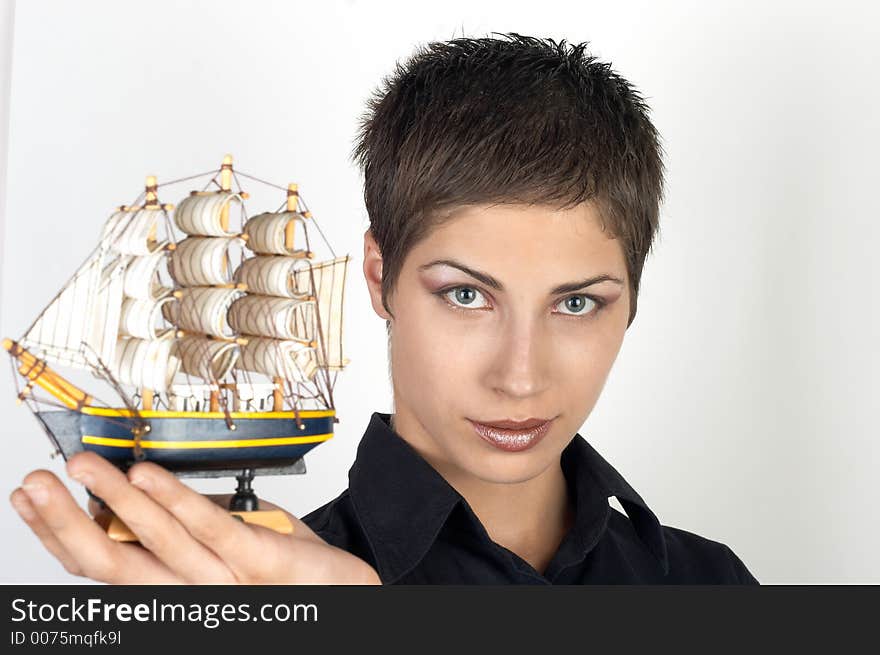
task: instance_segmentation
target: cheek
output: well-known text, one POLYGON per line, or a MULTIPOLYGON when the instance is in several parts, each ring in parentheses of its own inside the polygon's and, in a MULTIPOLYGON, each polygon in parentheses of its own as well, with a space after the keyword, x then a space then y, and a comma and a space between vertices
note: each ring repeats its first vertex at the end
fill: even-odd
POLYGON ((616 358, 621 342, 620 337, 612 330, 603 330, 598 326, 594 329, 571 331, 557 334, 547 346, 551 354, 550 359, 553 363, 553 379, 570 394, 582 397, 586 396, 595 399, 602 387, 616 358))
POLYGON ((405 314, 401 311, 394 326, 392 356, 396 380, 400 382, 401 392, 419 391, 424 398, 450 397, 460 385, 455 381, 463 382, 474 365, 475 340, 472 329, 469 338, 467 332, 462 331, 460 326, 445 320, 429 307, 423 307, 424 303, 413 303, 405 314))
POLYGON ((475 330, 462 331, 460 325, 451 325, 445 321, 432 320, 421 327, 420 339, 424 354, 433 375, 430 382, 436 386, 438 395, 450 396, 455 394, 455 388, 461 388, 467 385, 474 371, 478 369, 480 352, 485 352, 485 348, 480 347, 481 339, 475 330))

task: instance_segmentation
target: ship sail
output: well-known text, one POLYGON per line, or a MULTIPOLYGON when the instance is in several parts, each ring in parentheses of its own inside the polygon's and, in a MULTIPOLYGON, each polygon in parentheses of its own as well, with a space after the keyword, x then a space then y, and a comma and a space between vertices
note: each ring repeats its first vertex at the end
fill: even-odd
POLYGON ((316 261, 309 242, 309 229, 316 224, 300 199, 296 184, 288 184, 286 210, 259 213, 230 227, 232 212, 246 216, 243 200, 250 196, 240 188, 233 192, 232 156, 227 155, 219 172, 219 190, 193 191, 176 205, 158 203, 156 177, 148 176, 144 203, 119 207, 106 221, 96 248, 18 342, 21 347, 33 349, 37 358, 101 374, 105 366, 118 392, 124 393, 116 382, 138 389, 128 404, 152 411, 155 394, 166 394, 162 404, 176 411, 197 411, 210 400, 210 412, 218 411, 221 402, 229 420, 226 395, 230 390, 233 412, 243 405, 260 412, 270 401, 275 412, 283 410, 286 399, 297 412, 303 401, 332 409, 333 373, 349 364, 342 351, 342 307, 348 256, 316 261), (250 372, 266 376, 268 381, 251 380, 250 372), (184 235, 175 237, 175 225, 184 235))
POLYGON ((295 274, 297 290, 312 286, 316 289, 319 320, 319 335, 323 344, 319 350, 318 365, 329 370, 340 370, 349 363, 349 359, 343 357, 343 338, 342 338, 344 287, 349 255, 312 264, 309 270, 298 270, 295 274))
POLYGON ((169 247, 173 247, 171 240, 157 240, 158 225, 166 220, 165 209, 156 202, 156 179, 151 176, 147 182, 147 198, 143 207, 125 208, 114 216, 116 225, 109 227, 110 234, 115 235, 110 246, 126 260, 122 283, 122 296, 117 327, 115 356, 110 367, 119 382, 144 389, 146 393, 167 392, 179 366, 173 342, 173 330, 163 326, 162 307, 171 302, 173 289, 163 282, 162 272, 167 271, 169 247))
POLYGON ((262 213, 249 219, 244 228, 247 238, 246 247, 254 253, 254 257, 245 260, 236 272, 236 279, 247 286, 247 293, 231 305, 229 319, 234 328, 248 339, 237 367, 292 382, 313 381, 318 369, 338 369, 345 365, 341 350, 342 293, 348 256, 326 262, 311 262, 313 254, 308 248, 307 214, 299 211, 297 185, 290 184, 287 211, 262 213), (296 234, 298 226, 305 236, 305 248, 296 248, 296 234))
POLYGON ((157 339, 156 328, 161 306, 171 291, 160 283, 159 270, 167 255, 168 240, 159 241, 156 237, 159 225, 164 217, 161 207, 120 207, 106 222, 98 246, 65 286, 41 314, 21 340, 22 345, 34 349, 51 362, 86 370, 95 370, 97 358, 126 382, 137 384, 133 371, 151 380, 170 379, 166 372, 168 366, 173 367, 173 359, 167 347, 146 346, 146 342, 157 339), (119 361, 132 362, 135 369, 119 365, 119 361))
POLYGON ((177 301, 163 308, 164 316, 184 333, 177 339, 182 372, 216 385, 227 375, 239 357, 239 345, 236 341, 237 335, 227 318, 229 308, 244 292, 234 285, 232 260, 236 253, 241 251, 242 241, 238 233, 229 229, 229 213, 241 204, 241 196, 226 189, 214 192, 194 192, 178 204, 174 216, 176 226, 187 235, 177 246, 171 258, 170 267, 171 275, 179 286, 175 293, 177 301))
POLYGON ((95 363, 94 354, 104 361, 112 361, 115 353, 116 337, 122 300, 123 280, 122 269, 124 265, 104 241, 99 246, 37 318, 31 327, 20 340, 21 344, 53 363, 90 371, 95 363))
POLYGON ((294 249, 294 231, 296 223, 304 220, 290 203, 291 211, 265 213, 250 217, 243 229, 248 238, 246 244, 255 256, 244 261, 236 272, 236 279, 247 286, 248 292, 232 304, 229 315, 230 323, 249 341, 242 348, 242 356, 237 365, 240 369, 259 373, 290 382, 307 382, 313 380, 318 368, 315 328, 315 302, 308 290, 295 288, 293 273, 298 267, 308 267, 307 251, 294 249))

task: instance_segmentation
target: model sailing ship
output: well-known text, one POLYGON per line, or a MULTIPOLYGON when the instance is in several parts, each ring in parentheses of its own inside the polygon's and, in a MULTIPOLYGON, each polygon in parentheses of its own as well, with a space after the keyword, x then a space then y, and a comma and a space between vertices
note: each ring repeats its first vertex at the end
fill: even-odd
POLYGON ((332 393, 338 372, 350 361, 342 355, 342 315, 347 256, 326 258, 317 261, 309 240, 309 227, 318 226, 300 198, 296 184, 290 184, 279 209, 248 217, 244 201, 250 197, 238 184, 238 176, 263 181, 234 169, 228 154, 219 170, 209 172, 214 190, 193 191, 176 205, 160 203, 158 188, 200 176, 159 184, 152 175, 133 206, 121 206, 108 218, 96 248, 20 339, 2 341, 13 358, 20 401, 27 403, 64 459, 82 450, 94 451, 123 469, 142 459, 155 462, 183 477, 237 477, 239 485, 229 509, 251 511, 259 505, 250 485, 255 474, 305 474, 304 454, 332 437, 336 416, 332 393), (64 377, 48 364, 84 370, 108 383, 120 399, 108 404, 64 377), (177 237, 172 222, 184 237, 177 237))

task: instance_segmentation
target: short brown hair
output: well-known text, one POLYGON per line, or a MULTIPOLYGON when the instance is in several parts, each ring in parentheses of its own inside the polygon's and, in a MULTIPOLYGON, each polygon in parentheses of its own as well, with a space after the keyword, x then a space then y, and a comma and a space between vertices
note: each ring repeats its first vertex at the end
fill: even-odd
POLYGON ((630 283, 629 327, 635 316, 641 271, 659 226, 659 209, 663 199, 664 167, 659 135, 648 117, 649 108, 632 85, 586 51, 587 42, 574 45, 515 34, 494 33, 503 38, 459 38, 422 47, 383 81, 368 102, 368 110, 362 115, 352 158, 364 173, 364 196, 372 232, 383 258, 382 303, 388 313, 387 297, 392 293, 407 253, 457 206, 480 203, 517 203, 550 205, 562 209, 588 201, 595 203, 604 230, 621 241, 630 283))

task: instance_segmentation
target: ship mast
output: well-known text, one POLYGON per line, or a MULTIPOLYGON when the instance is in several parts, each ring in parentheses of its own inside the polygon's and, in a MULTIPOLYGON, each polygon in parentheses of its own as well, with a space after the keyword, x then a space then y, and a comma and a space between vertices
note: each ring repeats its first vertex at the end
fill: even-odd
MULTIPOLYGON (((226 154, 223 159, 221 167, 220 178, 221 191, 226 192, 231 192, 232 186, 232 164, 233 160, 231 154, 226 154)), ((223 230, 228 232, 229 228, 229 204, 224 204, 221 210, 220 217, 220 223, 223 230)), ((214 412, 219 411, 219 390, 212 390, 210 393, 210 404, 209 411, 214 412)), ((223 258, 223 270, 224 274, 228 274, 228 260, 223 258)), ((233 396, 236 394, 233 388, 233 396)))
MULTIPOLYGON (((232 155, 226 154, 220 170, 220 189, 216 191, 194 191, 179 203, 174 217, 177 227, 187 235, 178 245, 172 258, 171 274, 180 287, 174 294, 178 302, 168 309, 167 317, 177 328, 177 342, 182 372, 209 382, 209 411, 216 412, 220 410, 221 393, 235 385, 222 382, 239 357, 239 348, 245 344, 227 320, 227 311, 232 302, 244 292, 248 285, 233 282, 230 262, 231 248, 246 241, 247 236, 230 229, 230 212, 233 205, 240 207, 245 194, 232 192, 232 155)), ((188 393, 193 394, 194 385, 190 385, 188 393)))
MULTIPOLYGON (((283 411, 283 395, 282 391, 284 382, 284 378, 277 376, 273 376, 272 380, 274 385, 273 394, 273 407, 274 411, 283 411)), ((298 186, 295 182, 288 185, 287 198, 287 211, 295 214, 298 210, 298 186)), ((285 225, 284 241, 286 250, 293 251, 294 247, 295 230, 296 224, 293 220, 285 225)))
MULTIPOLYGON (((272 411, 284 411, 286 384, 311 385, 318 370, 316 330, 317 318, 316 296, 308 282, 314 254, 308 247, 307 236, 303 247, 296 248, 296 225, 300 223, 306 236, 305 218, 300 211, 298 185, 290 183, 283 211, 265 212, 249 218, 243 232, 248 236, 247 247, 255 256, 244 260, 234 278, 247 285, 247 293, 232 303, 229 312, 229 323, 247 341, 235 366, 239 369, 264 375, 271 379, 272 411)), ((300 393, 294 389, 293 410, 298 412, 300 393)))
MULTIPOLYGON (((143 209, 157 210, 162 209, 169 211, 173 209, 173 204, 162 205, 158 202, 157 185, 157 177, 151 175, 146 177, 145 192, 145 197, 143 209)), ((142 407, 145 410, 152 410, 155 393, 153 388, 148 387, 141 387, 140 391, 141 393, 142 407)), ((149 227, 147 239, 148 248, 152 250, 155 246, 157 242, 157 223, 153 222, 149 227)), ((176 246, 172 241, 166 244, 165 249, 169 251, 174 250, 176 246)))

